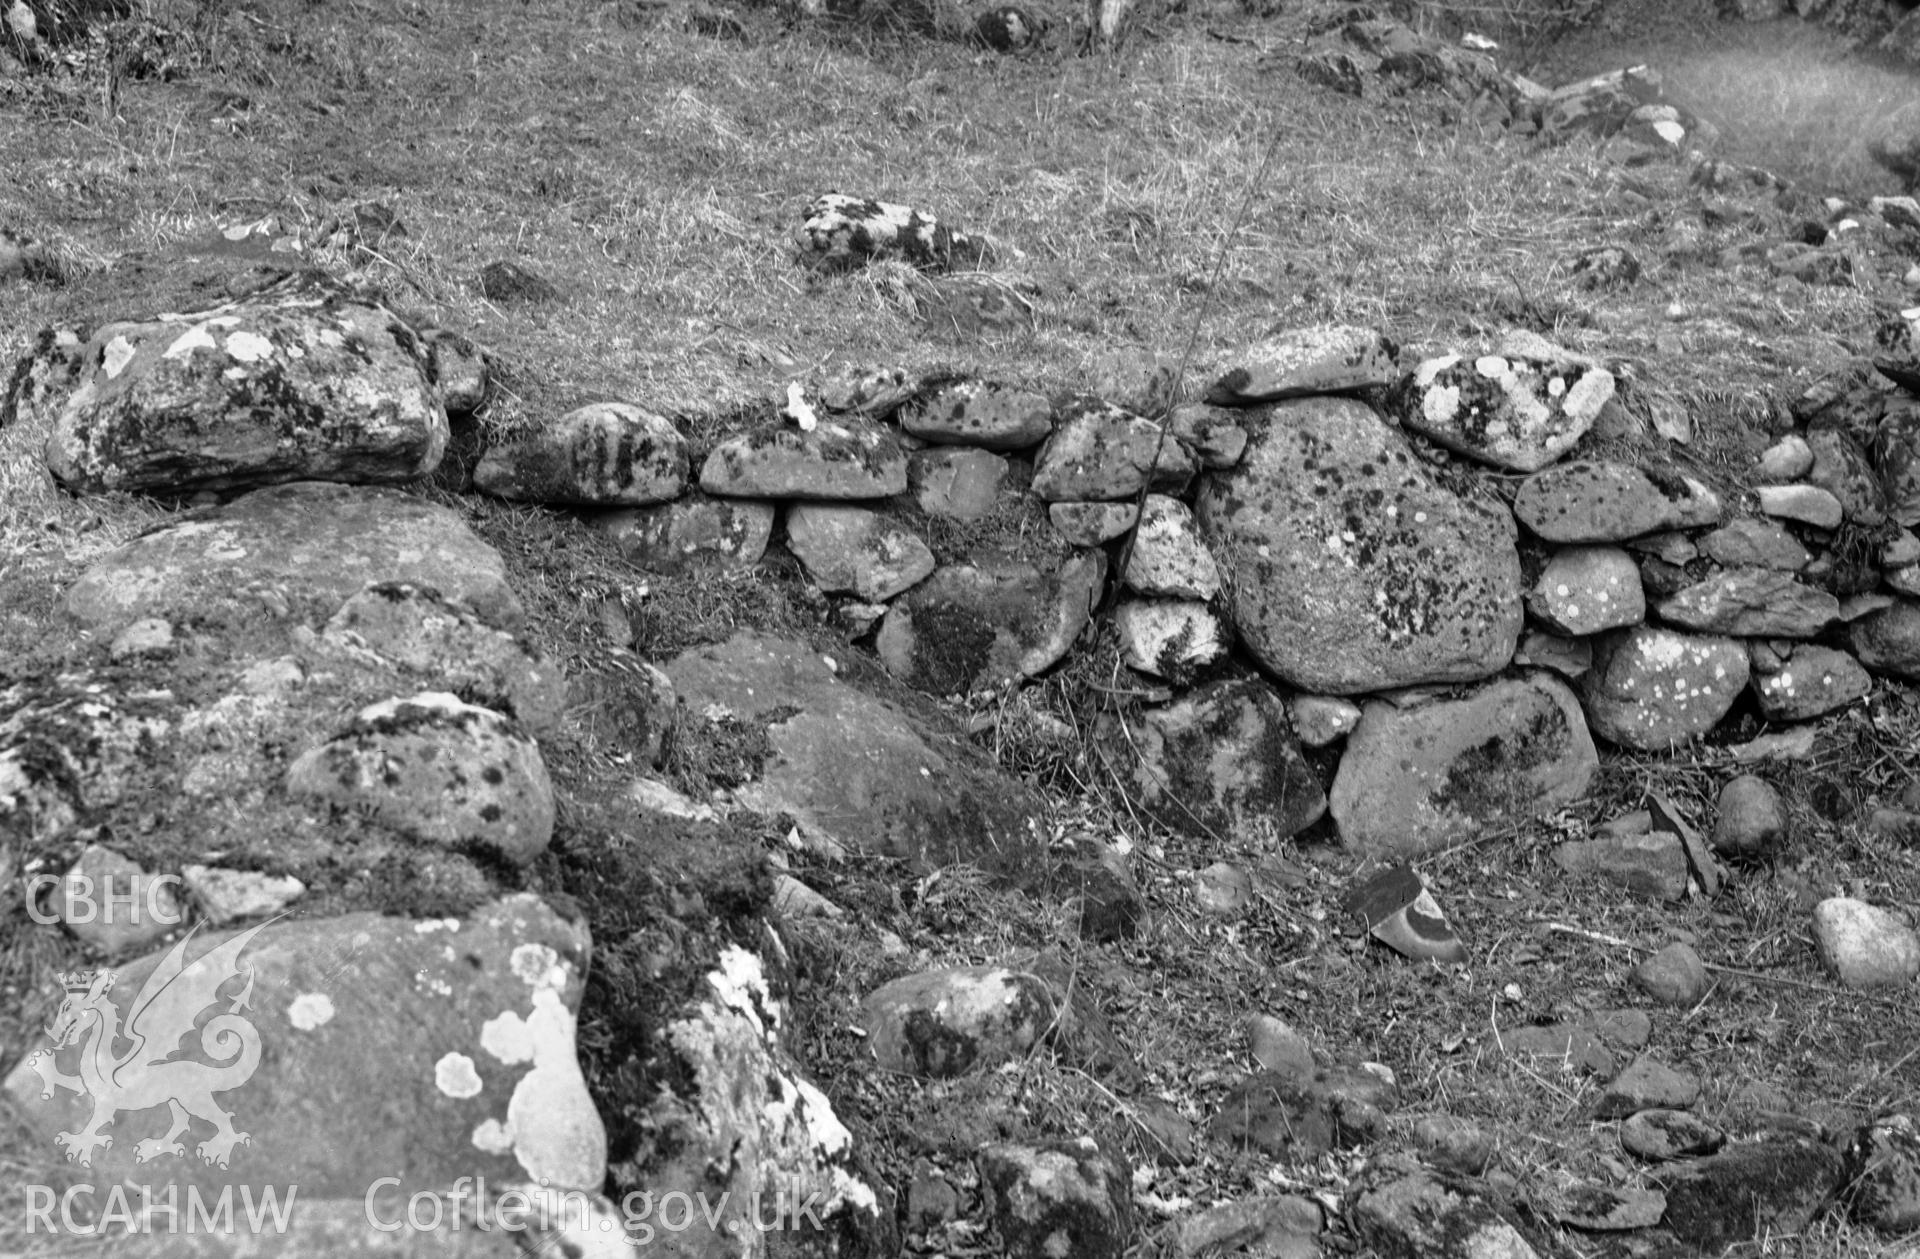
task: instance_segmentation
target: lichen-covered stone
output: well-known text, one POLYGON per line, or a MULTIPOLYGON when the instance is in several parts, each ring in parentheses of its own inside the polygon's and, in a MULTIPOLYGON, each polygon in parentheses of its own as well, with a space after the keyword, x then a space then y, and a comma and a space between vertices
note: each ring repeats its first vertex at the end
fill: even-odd
POLYGON ((1147 710, 1132 731, 1107 740, 1120 765, 1131 766, 1130 780, 1141 808, 1165 824, 1201 837, 1247 844, 1290 837, 1318 820, 1326 812, 1326 794, 1318 778, 1302 756, 1283 701, 1263 681, 1244 679, 1220 681, 1195 689, 1168 706, 1147 710))
POLYGON ((1717 524, 1723 509, 1719 498, 1710 488, 1692 478, 1655 473, 1627 465, 1602 461, 1584 461, 1557 466, 1533 475, 1521 484, 1514 502, 1514 513, 1522 524, 1545 541, 1564 544, 1621 541, 1664 530, 1717 524))
POLYGON ((751 780, 734 790, 740 805, 770 814, 785 812, 852 848, 904 859, 922 870, 965 861, 999 873, 1020 873, 1037 858, 1029 822, 1041 809, 1030 789, 1002 772, 939 715, 913 711, 842 681, 831 663, 801 644, 741 632, 724 643, 688 650, 665 667, 686 710, 740 737, 764 731, 766 751, 751 768, 751 780))
POLYGON ((431 588, 399 581, 372 584, 350 597, 321 629, 320 643, 366 662, 367 655, 419 683, 457 692, 511 716, 536 734, 555 728, 566 703, 565 671, 517 637, 485 624, 468 608, 447 599, 431 588))
POLYGON ((868 995, 860 1005, 860 1022, 867 1035, 867 1046, 883 1069, 925 1079, 946 1079, 1023 1059, 1053 1028, 1059 1016, 1059 999, 1040 976, 996 966, 975 966, 922 972, 891 981, 868 995))
POLYGON ((1868 613, 1851 622, 1849 629, 1851 646, 1860 663, 1870 670, 1910 679, 1920 679, 1920 601, 1902 598, 1881 609, 1868 613))
POLYGON ((86 336, 72 326, 57 325, 44 328, 35 336, 32 346, 13 366, 0 405, 0 429, 16 423, 36 430, 51 426, 80 382, 86 359, 86 336))
POLYGON ((261 489, 223 506, 174 521, 129 542, 95 562, 65 593, 66 612, 99 633, 147 616, 209 618, 221 613, 285 618, 309 611, 327 617, 369 582, 406 582, 433 589, 469 607, 489 626, 515 631, 525 619, 524 609, 506 581, 504 561, 449 508, 392 490, 306 482, 261 489))
POLYGON ((1138 506, 1131 502, 1059 502, 1048 505, 1048 518, 1063 540, 1074 546, 1087 547, 1097 546, 1120 536, 1134 527, 1138 519, 1138 506))
POLYGON ((1644 749, 1665 749, 1692 741, 1712 728, 1728 712, 1751 673, 1745 645, 1731 639, 1693 636, 1659 628, 1645 626, 1609 633, 1596 640, 1594 669, 1583 678, 1582 699, 1592 732, 1621 746, 1644 749))
POLYGON ((1807 483, 1826 490, 1840 502, 1845 519, 1865 527, 1879 526, 1886 518, 1886 497, 1880 477, 1863 449, 1848 433, 1834 429, 1820 429, 1807 434, 1807 440, 1815 461, 1805 478, 1807 483))
POLYGON ((997 1142, 981 1149, 976 1160, 983 1183, 989 1191, 991 1216, 1006 1247, 1006 1259, 1051 1259, 1055 1256, 1072 1256, 1076 1259, 1122 1259, 1136 1239, 1130 1170, 1121 1159, 1101 1151, 1093 1139, 1033 1146, 997 1142))
POLYGON ((1608 629, 1639 624, 1645 617, 1645 599, 1639 569, 1628 552, 1614 546, 1571 546, 1555 551, 1526 597, 1527 609, 1538 619, 1561 634, 1582 637, 1608 629))
POLYGON ((310 480, 392 483, 413 480, 435 470, 449 441, 446 413, 425 375, 416 334, 388 310, 323 288, 301 286, 278 295, 145 322, 108 323, 95 331, 84 351, 79 387, 70 395, 46 443, 45 458, 55 477, 79 493, 119 490, 178 493, 310 480))
POLYGON ((1661 619, 1696 632, 1752 637, 1812 638, 1839 616, 1839 602, 1831 593, 1797 582, 1792 573, 1774 568, 1729 568, 1685 588, 1655 605, 1661 619))
POLYGON ((1053 429, 1053 406, 1049 399, 1036 392, 993 381, 967 380, 939 386, 900 412, 899 421, 904 432, 931 443, 968 445, 991 451, 1023 450, 1045 440, 1053 429))
POLYGON ((1870 693, 1872 682, 1866 668, 1843 650, 1812 644, 1799 644, 1784 658, 1773 656, 1764 660, 1760 652, 1749 649, 1753 664, 1751 684, 1762 713, 1772 721, 1804 721, 1842 707, 1870 693))
POLYGON ((932 573, 936 563, 931 551, 917 535, 877 513, 863 508, 833 504, 798 502, 788 509, 785 521, 788 545, 819 589, 829 593, 849 591, 872 603, 891 599, 932 573))
POLYGON ((1407 1169, 1396 1175, 1389 1169, 1353 1196, 1351 1211, 1354 1227, 1362 1239, 1379 1255, 1424 1259, 1536 1259, 1537 1251, 1488 1198, 1475 1193, 1464 1183, 1445 1180, 1424 1169, 1407 1169))
POLYGON ((586 506, 636 506, 671 501, 685 491, 688 473, 687 443, 669 419, 637 406, 609 401, 579 408, 506 444, 490 448, 473 471, 475 488, 509 500, 586 506))
POLYGON ((1719 527, 1699 540, 1699 552, 1725 567, 1763 567, 1798 573, 1813 559, 1806 547, 1779 525, 1759 518, 1743 518, 1719 527))
POLYGON ((1361 722, 1348 738, 1330 794, 1330 807, 1344 843, 1366 856, 1405 857, 1438 848, 1493 826, 1544 815, 1582 796, 1599 765, 1578 701, 1562 683, 1543 673, 1521 679, 1500 679, 1457 697, 1434 697, 1402 704, 1379 699, 1363 704, 1361 722))
POLYGON ((1123 658, 1129 667, 1159 677, 1181 681, 1224 658, 1230 646, 1230 634, 1206 603, 1188 600, 1127 599, 1116 605, 1113 614, 1123 658))
POLYGON ((910 489, 918 505, 930 516, 969 522, 983 519, 999 505, 1011 472, 1006 458, 983 450, 952 448, 917 451, 909 456, 908 476, 910 489))
POLYGON ((907 485, 907 457, 891 434, 874 426, 821 420, 811 431, 776 423, 723 440, 712 449, 700 472, 699 487, 711 495, 739 498, 796 498, 838 500, 890 497, 905 492, 907 485))
POLYGON ((1390 384, 1395 377, 1397 347, 1374 329, 1345 325, 1320 325, 1287 332, 1246 347, 1208 390, 1206 402, 1228 406, 1253 406, 1299 396, 1333 394, 1390 384))
POLYGON ((1198 520, 1228 585, 1236 631, 1254 657, 1290 684, 1316 693, 1353 694, 1422 683, 1478 680, 1502 668, 1512 656, 1522 623, 1520 568, 1512 519, 1498 503, 1460 497, 1440 482, 1392 427, 1362 403, 1342 398, 1306 398, 1276 404, 1257 418, 1255 435, 1238 467, 1205 475, 1196 502, 1198 520))
POLYGON ((341 733, 300 755, 287 770, 288 792, 343 808, 363 810, 385 825, 417 839, 446 846, 482 845, 519 864, 529 861, 545 849, 553 833, 555 807, 552 786, 536 743, 508 718, 445 693, 427 692, 366 707, 341 733))
POLYGON ((1884 1234, 1900 1235, 1920 1229, 1920 1129, 1908 1114, 1892 1114, 1857 1128, 1846 1146, 1842 1196, 1852 1217, 1884 1234))
POLYGON ((1136 496, 1143 487, 1173 493, 1183 490, 1198 464, 1180 440, 1157 423, 1085 394, 1062 405, 1054 431, 1036 457, 1032 493, 1045 502, 1121 500, 1136 496))
POLYGON ((1423 361, 1395 394, 1392 409, 1404 425, 1465 456, 1494 466, 1526 472, 1538 471, 1571 450, 1591 427, 1615 391, 1612 373, 1585 356, 1574 354, 1536 337, 1491 354, 1444 356, 1423 361))
POLYGON ((1205 403, 1186 403, 1174 408, 1168 420, 1172 433, 1193 450, 1202 468, 1218 470, 1233 467, 1243 455, 1248 439, 1242 416, 1237 410, 1205 403))
MULTIPOLYGON (((167 1151, 168 1108, 140 1108, 127 1097, 100 1145, 89 1141, 80 1175, 102 1184, 152 1185, 159 1201, 171 1184, 185 1202, 191 1185, 211 1204, 222 1186, 264 1187, 298 1185, 299 1202, 349 1196, 363 1212, 373 1174, 397 1177, 400 1193, 441 1191, 463 1175, 598 1190, 606 1173, 606 1138, 576 1059, 574 1015, 583 992, 591 942, 584 922, 561 915, 535 895, 518 895, 482 906, 458 918, 415 920, 360 913, 264 923, 244 931, 202 932, 115 970, 99 1006, 121 1021, 151 975, 178 966, 181 979, 205 987, 174 1039, 226 1066, 177 1071, 194 1122, 167 1151), (193 1103, 193 1079, 211 1089, 225 1122, 193 1103), (214 1018, 193 1031, 191 1014, 203 1005, 214 1018), (299 1140, 272 1136, 293 1127, 299 1140)), ((42 1034, 4 1084, 23 1119, 51 1150, 63 1132, 84 1134, 95 1106, 77 1079, 58 1089, 44 1084, 49 1072, 73 1076, 82 1056, 102 1053, 81 1025, 79 1044, 58 1049, 42 1034)), ((162 1064, 146 1068, 150 1086, 169 1078, 162 1064)))
POLYGON ((749 569, 761 560, 769 542, 776 514, 775 504, 769 501, 714 497, 695 491, 669 504, 610 512, 595 518, 592 525, 614 539, 628 563, 644 570, 674 575, 749 569))
POLYGON ((992 248, 983 240, 951 229, 934 216, 907 206, 830 192, 814 199, 807 207, 805 220, 795 235, 801 263, 811 268, 832 271, 853 269, 880 258, 896 257, 921 270, 940 272, 980 265, 991 258, 992 248))
POLYGON ((891 605, 876 641, 876 650, 888 672, 915 688, 940 695, 992 689, 1017 678, 1033 676, 1060 660, 1076 639, 1099 599, 1108 563, 1104 552, 1085 550, 1047 569, 1026 561, 993 558, 942 567, 891 605))
POLYGON ((1149 494, 1142 507, 1137 529, 1121 578, 1128 587, 1144 595, 1188 600, 1207 601, 1220 591, 1220 577, 1214 560, 1199 536, 1193 514, 1184 502, 1166 496, 1149 494))

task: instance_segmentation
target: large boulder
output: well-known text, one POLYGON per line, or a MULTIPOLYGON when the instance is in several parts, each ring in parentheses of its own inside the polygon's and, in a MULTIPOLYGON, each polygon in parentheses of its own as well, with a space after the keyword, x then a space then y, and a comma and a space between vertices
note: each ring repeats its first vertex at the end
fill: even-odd
POLYGON ((66 611, 93 631, 108 633, 140 618, 189 615, 201 621, 221 612, 260 615, 263 609, 280 609, 280 615, 312 611, 324 620, 369 582, 406 582, 432 589, 471 608, 483 622, 500 629, 518 629, 526 614, 506 580, 504 560, 448 508, 391 490, 306 482, 261 489, 222 507, 183 517, 135 539, 98 560, 66 591, 66 611))
POLYGON ((298 1187, 300 1197, 365 1197, 375 1176, 395 1176, 399 1190, 440 1189, 467 1175, 598 1191, 606 1171, 605 1133, 575 1059, 574 1016, 584 989, 590 943, 586 927, 529 894, 483 906, 460 919, 414 921, 363 913, 191 935, 164 952, 77 980, 50 1026, 5 1080, 5 1090, 30 1130, 65 1150, 83 1178, 150 1189, 162 1201, 169 1186, 298 1187))
POLYGON ((764 733, 764 749, 748 783, 735 792, 741 803, 769 814, 787 812, 857 848, 911 860, 924 868, 969 860, 994 869, 1018 870, 1034 859, 1039 849, 1027 822, 1041 811, 1039 801, 1025 786, 1008 777, 945 722, 869 693, 842 679, 830 660, 798 643, 741 632, 727 642, 688 650, 665 667, 687 709, 728 728, 736 739, 764 733))
POLYGON ((1403 857, 1440 847, 1494 825, 1540 816, 1582 796, 1598 767, 1597 755, 1577 700, 1564 684, 1544 673, 1520 679, 1500 679, 1458 697, 1424 697, 1402 704, 1380 699, 1365 703, 1359 725, 1349 737, 1330 795, 1330 807, 1344 842, 1368 856, 1403 857))
POLYGON ((79 387, 70 395, 46 443, 45 458, 57 479, 80 493, 127 490, 175 494, 304 480, 392 483, 418 479, 436 468, 448 444, 447 414, 423 370, 417 336, 390 311, 319 285, 298 287, 192 314, 107 324, 95 331, 84 352, 79 387))
POLYGON ((1396 430, 1370 408, 1351 399, 1316 397, 1278 403, 1266 411, 1238 467, 1205 475, 1195 504, 1202 529, 1229 581, 1236 627, 1252 655, 1290 684, 1318 694, 1350 694, 1424 683, 1480 680, 1511 660, 1522 624, 1521 575, 1512 519, 1497 503, 1460 497, 1435 478, 1396 430))

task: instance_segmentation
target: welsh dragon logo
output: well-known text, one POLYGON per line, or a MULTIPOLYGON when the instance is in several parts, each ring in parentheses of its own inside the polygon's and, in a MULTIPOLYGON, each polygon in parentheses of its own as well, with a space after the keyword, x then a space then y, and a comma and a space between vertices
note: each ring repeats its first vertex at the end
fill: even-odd
POLYGON ((188 960, 185 953, 192 934, 182 938, 162 959, 123 1010, 109 997, 117 976, 110 970, 62 975, 67 994, 47 1030, 54 1048, 37 1050, 27 1062, 43 1081, 42 1099, 51 1099, 62 1088, 92 1098, 92 1116, 77 1131, 57 1133, 56 1141, 78 1165, 91 1168, 96 1151, 112 1148, 113 1138, 102 1131, 121 1114, 167 1105, 171 1122, 164 1136, 141 1138, 135 1146, 136 1162, 188 1152, 180 1140, 195 1119, 214 1125, 214 1134, 197 1145, 203 1161, 226 1169, 235 1146, 252 1142, 249 1134, 234 1129, 232 1114, 214 1101, 214 1094, 238 1088, 253 1076, 262 1055, 258 1030, 240 1011, 249 1008, 254 981, 250 967, 240 990, 223 999, 219 990, 242 975, 237 959, 265 922, 188 960), (210 1063, 177 1056, 201 1014, 218 1010, 197 1029, 200 1050, 210 1063), (73 1046, 78 1052, 78 1073, 62 1071, 57 1059, 73 1046))

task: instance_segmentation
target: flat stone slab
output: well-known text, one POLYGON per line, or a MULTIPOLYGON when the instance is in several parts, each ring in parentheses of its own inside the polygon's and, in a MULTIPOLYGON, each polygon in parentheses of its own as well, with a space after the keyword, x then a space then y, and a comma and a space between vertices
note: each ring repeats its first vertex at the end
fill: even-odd
POLYGON ((1518 520, 1540 538, 1553 543, 1597 543, 1622 541, 1665 530, 1717 524, 1723 508, 1718 497, 1709 487, 1691 478, 1652 473, 1633 466, 1601 461, 1587 461, 1560 465, 1535 474, 1521 484, 1513 504, 1518 520))
POLYGON ((1344 842, 1364 856, 1402 858, 1438 848, 1497 824, 1541 816, 1582 796, 1598 768, 1597 755, 1577 700, 1564 684, 1544 673, 1525 678, 1496 680, 1457 698, 1439 698, 1403 705, 1377 699, 1364 704, 1359 725, 1349 736, 1330 795, 1330 807, 1344 842))
POLYGON ((699 487, 709 494, 737 498, 786 498, 852 500, 892 497, 907 491, 907 457, 892 433, 866 423, 842 423, 822 420, 811 431, 783 423, 770 424, 719 442, 707 457, 699 477, 699 487))
POLYGON ((1283 402, 1253 415, 1254 434, 1239 466, 1204 475, 1195 506, 1202 531, 1228 581, 1234 625, 1254 658, 1298 689, 1323 694, 1353 694, 1427 683, 1478 681, 1508 664, 1522 625, 1521 577, 1513 520, 1499 504, 1455 495, 1415 456, 1403 436, 1372 409, 1352 399, 1317 397, 1283 402))
POLYGON ((82 1179, 152 1188, 160 1201, 166 1186, 299 1186, 299 1196, 364 1198, 374 1176, 395 1176, 409 1189, 442 1189, 464 1175, 598 1189, 606 1169, 605 1133, 575 1059, 574 1018, 584 987, 590 942, 584 923, 564 917, 534 895, 519 895, 479 908, 460 919, 410 921, 368 913, 263 924, 242 932, 200 932, 115 971, 96 972, 91 987, 71 992, 52 1025, 72 1038, 57 1046, 42 1032, 3 1085, 30 1131, 67 1152, 82 1179), (96 1017, 147 1037, 153 1048, 142 1057, 138 1041, 106 1042, 96 1017), (186 1109, 193 1127, 168 1142, 170 1099, 186 1109), (117 1085, 89 1082, 124 1058, 117 1085))
POLYGON ((1730 568, 1683 589, 1654 605, 1661 619, 1696 632, 1747 637, 1812 638, 1839 616, 1839 602, 1832 594, 1798 582, 1790 572, 1775 568, 1730 568))
POLYGON ((1246 347, 1207 391, 1206 402, 1226 406, 1251 406, 1306 395, 1334 394, 1390 384, 1397 375, 1395 345, 1373 329, 1348 325, 1321 325, 1287 332, 1246 347))
POLYGON ((665 667, 687 709, 764 729, 768 747, 755 778, 735 792, 741 803, 767 813, 788 812, 855 848, 909 859, 924 869, 969 860, 994 870, 1018 870, 1042 848, 1027 824, 1040 813, 1040 802, 1026 787, 1004 773, 945 721, 912 711, 845 682, 824 657, 799 643, 744 632, 721 644, 691 649, 665 667))
POLYGON ((512 631, 524 622, 525 612, 506 580, 504 560, 449 509, 394 490, 300 481, 256 491, 221 507, 196 513, 133 540, 95 562, 69 589, 63 601, 67 612, 96 632, 107 632, 144 617, 204 617, 222 609, 257 618, 278 605, 282 617, 306 608, 323 620, 362 587, 374 582, 406 582, 431 588, 470 607, 487 624, 512 631))
POLYGON ((1046 439, 1053 430, 1053 405, 1043 394, 994 381, 970 380, 940 386, 901 410, 899 420, 902 431, 928 442, 971 446, 990 451, 1024 450, 1046 439))

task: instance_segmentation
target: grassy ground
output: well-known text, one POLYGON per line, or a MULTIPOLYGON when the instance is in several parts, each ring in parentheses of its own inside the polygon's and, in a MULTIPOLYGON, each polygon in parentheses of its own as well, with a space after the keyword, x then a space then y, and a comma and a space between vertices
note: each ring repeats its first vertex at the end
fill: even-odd
MULTIPOLYGON (((1079 387, 1100 352, 1129 345, 1192 358, 1196 378, 1260 333, 1328 319, 1372 323, 1418 350, 1528 326, 1630 365, 1635 410, 1678 404, 1696 432, 1676 459, 1734 489, 1776 406, 1870 346, 1873 309, 1898 297, 1880 280, 1817 288, 1702 263, 1757 229, 1706 226, 1676 170, 1617 171, 1584 142, 1556 149, 1448 124, 1431 101, 1369 107, 1304 83, 1289 66, 1311 10, 1267 18, 1201 2, 1135 36, 1116 56, 1003 58, 883 33, 788 26, 770 10, 742 12, 740 39, 706 37, 680 8, 585 0, 159 3, 179 76, 121 82, 109 109, 93 70, 0 88, 0 223, 48 238, 69 264, 69 284, 10 287, 0 308, 0 361, 10 361, 42 323, 96 320, 165 296, 166 268, 127 265, 219 224, 266 215, 316 230, 366 200, 387 205, 405 228, 364 251, 323 250, 323 260, 489 346, 507 383, 481 421, 495 435, 599 398, 639 401, 674 414, 699 445, 786 380, 849 363, 955 366, 1054 387, 1079 387), (995 239, 1039 313, 1033 330, 973 337, 915 321, 895 271, 815 278, 794 265, 790 237, 808 200, 829 189, 909 202, 995 239), (1577 288, 1568 264, 1592 244, 1626 245, 1648 265, 1647 279, 1620 292, 1577 288), (491 304, 475 276, 497 258, 516 258, 561 286, 553 305, 491 304)), ((1343 935, 1335 908, 1351 863, 1324 843, 1256 853, 1168 836, 1134 814, 1080 741, 1049 742, 1048 728, 1088 729, 1110 684, 1111 643, 981 721, 984 740, 1053 793, 1059 829, 1133 844, 1156 924, 1137 942, 1094 950, 1078 944, 1061 908, 952 875, 918 883, 884 862, 798 870, 863 920, 857 932, 798 931, 799 1050, 898 1185, 919 1155, 956 1165, 969 1137, 1091 1131, 1143 1161, 1153 1148, 1138 1121, 1151 1098, 1199 1120, 1248 1064, 1241 1024, 1252 1011, 1279 1013, 1330 1054, 1355 1048, 1397 1072, 1404 1114, 1457 1113, 1497 1131, 1505 1174, 1629 1178, 1609 1127, 1584 1120, 1596 1082, 1492 1059, 1498 1028, 1635 1002, 1624 976, 1640 950, 1688 937, 1721 969, 1707 1002, 1656 1018, 1655 1051, 1708 1077, 1711 1110, 1742 1080, 1765 1080, 1833 1123, 1916 1098, 1915 1011, 1831 987, 1812 959, 1807 908, 1835 891, 1920 904, 1920 858, 1860 832, 1858 806, 1905 787, 1920 708, 1891 686, 1831 723, 1812 765, 1766 770, 1794 801, 1796 837, 1776 867, 1745 874, 1715 903, 1652 908, 1557 877, 1546 846, 1664 790, 1699 815, 1732 768, 1724 751, 1610 758, 1592 801, 1552 824, 1482 838, 1423 867, 1474 951, 1458 972, 1409 965, 1343 935), (839 1011, 909 965, 996 960, 1051 946, 1103 1001, 1147 1075, 1130 1094, 1058 1060, 944 1087, 907 1086, 872 1073, 839 1011), (1254 912, 1230 923, 1196 911, 1189 872, 1224 858, 1267 872, 1254 912), (911 958, 884 955, 878 928, 907 941, 911 958)), ((754 624, 831 639, 825 608, 778 558, 763 576, 697 584, 635 574, 564 516, 453 498, 506 555, 547 646, 584 679, 604 678, 625 622, 649 659, 754 624)), ((664 891, 626 902, 617 892, 673 882, 666 861, 596 845, 618 772, 619 686, 592 684, 578 724, 553 750, 567 836, 532 880, 587 896, 604 949, 581 1032, 620 1157, 623 1114, 645 1091, 631 1075, 637 959, 666 939, 664 891)), ((59 585, 158 515, 140 501, 64 499, 37 467, 39 431, 0 432, 0 648, 62 655, 41 631, 59 585)), ((1871 167, 1828 162, 1880 89, 1786 111, 1811 131, 1743 127, 1757 110, 1742 40, 1682 14, 1702 34, 1683 78, 1740 159, 1780 155, 1809 193, 1898 191, 1871 167)), ((1143 1192, 1200 1205, 1279 1187, 1338 1190, 1351 1161, 1278 1164, 1217 1154, 1156 1170, 1143 1192)), ((69 954, 16 922, 7 927, 4 999, 30 1025, 36 984, 69 954)), ((1825 1224, 1813 1238, 1768 1240, 1765 1252, 1865 1256, 1885 1243, 1825 1224)), ((1622 60, 1633 29, 1563 46, 1568 75, 1622 60)), ((682 786, 708 786, 699 755, 681 754, 682 786)), ((751 908, 751 878, 713 874, 751 908)), ((694 938, 712 943, 732 928, 716 913, 694 938)), ((1820 66, 1831 52, 1789 39, 1820 66)))

